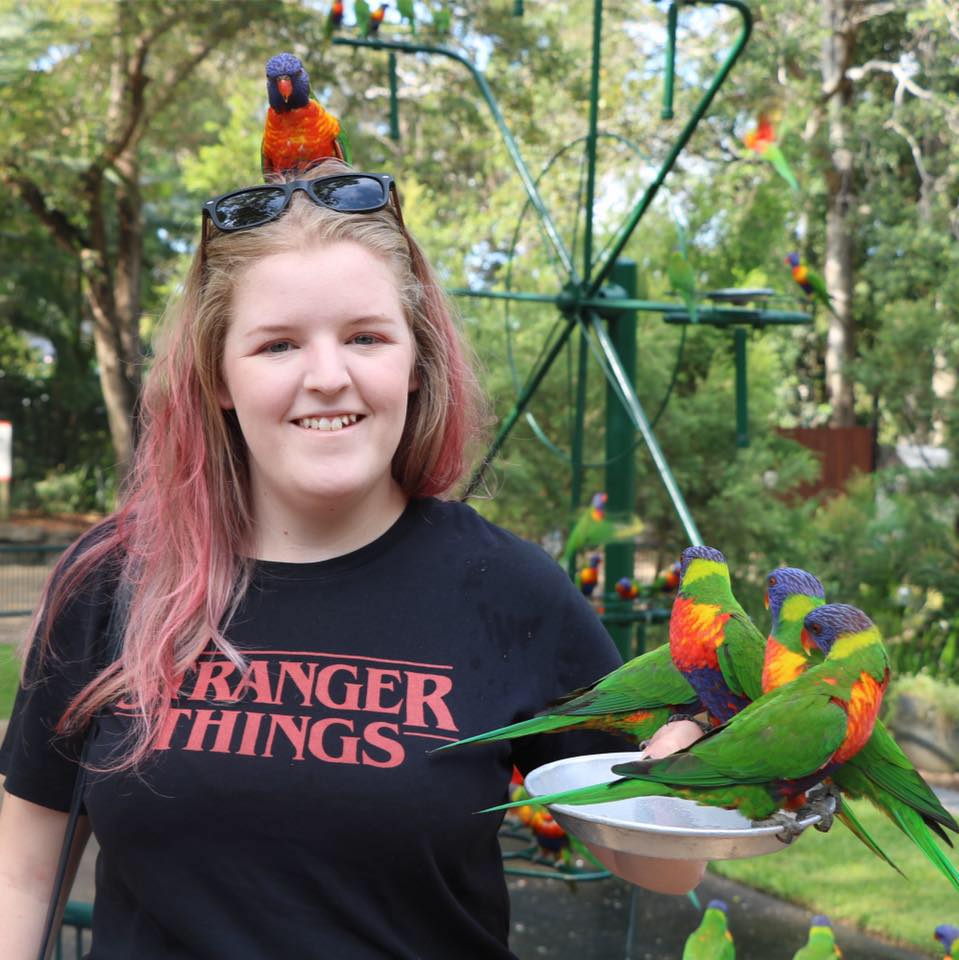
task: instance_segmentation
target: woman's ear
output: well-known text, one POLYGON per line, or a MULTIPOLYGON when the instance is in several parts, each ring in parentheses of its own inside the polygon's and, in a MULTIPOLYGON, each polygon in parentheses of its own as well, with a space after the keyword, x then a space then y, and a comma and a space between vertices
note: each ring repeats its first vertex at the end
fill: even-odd
POLYGON ((225 380, 221 379, 217 389, 217 397, 220 407, 225 410, 229 410, 234 409, 235 404, 232 400, 231 394, 225 380))

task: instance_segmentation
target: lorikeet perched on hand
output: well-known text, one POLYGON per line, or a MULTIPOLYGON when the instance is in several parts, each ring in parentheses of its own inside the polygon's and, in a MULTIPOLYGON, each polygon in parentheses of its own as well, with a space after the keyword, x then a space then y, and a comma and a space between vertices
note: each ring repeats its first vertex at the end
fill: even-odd
POLYGON ((934 939, 941 943, 945 952, 944 960, 952 960, 952 955, 953 947, 959 940, 959 927, 949 924, 943 924, 936 927, 934 933, 934 939))
POLYGON ((266 65, 267 90, 270 104, 267 114, 261 150, 262 169, 264 177, 285 172, 302 171, 323 158, 332 157, 344 159, 344 151, 340 142, 340 124, 336 118, 324 110, 316 100, 311 98, 309 77, 300 60, 291 53, 281 53, 271 58, 266 65))
POLYGON ((744 140, 746 147, 771 164, 776 171, 789 185, 794 190, 799 191, 799 184, 786 159, 776 141, 776 133, 770 118, 767 114, 761 114, 756 128, 746 133, 744 140))
POLYGON ((835 316, 836 312, 824 279, 817 273, 809 269, 808 265, 804 263, 798 253, 792 252, 786 257, 784 262, 791 268, 792 277, 810 299, 818 300, 835 316))
MULTIPOLYGON (((645 796, 671 796, 738 811, 751 820, 764 820, 783 808, 801 808, 805 793, 858 753, 871 734, 889 678, 889 662, 878 629, 862 611, 845 604, 832 604, 813 609, 804 619, 803 644, 818 647, 826 655, 824 662, 753 703, 685 749, 660 759, 633 761, 614 765, 611 771, 622 779, 536 797, 537 804, 594 804, 645 796)), ((508 803, 489 810, 507 809, 508 803)))
POLYGON ((574 691, 533 718, 468 738, 437 748, 436 752, 472 743, 483 743, 541 733, 554 732, 575 727, 611 731, 628 736, 640 743, 650 737, 675 713, 695 714, 701 709, 694 690, 673 666, 668 646, 663 645, 629 661, 587 688, 574 691))
POLYGON ((831 960, 842 957, 842 952, 836 943, 834 935, 829 919, 823 915, 817 915, 812 918, 808 936, 807 944, 794 954, 793 960, 831 960))
POLYGON ((761 685, 762 667, 766 641, 732 593, 726 559, 720 551, 707 546, 693 546, 685 549, 682 554, 679 589, 673 605, 669 626, 670 648, 673 662, 697 692, 705 708, 715 722, 725 722, 762 693, 761 685))
POLYGON ((735 960, 735 950, 732 935, 727 926, 728 905, 723 901, 715 898, 709 902, 700 924, 694 932, 687 938, 681 960, 735 960))
MULTIPOLYGON (((959 832, 959 826, 898 745, 881 720, 877 720, 871 736, 857 755, 832 774, 831 779, 845 797, 855 799, 866 798, 880 810, 912 841, 958 891, 959 871, 934 841, 933 832, 951 846, 951 841, 943 828, 959 832)), ((767 577, 767 601, 772 616, 773 630, 767 645, 767 656, 763 674, 764 693, 792 679, 799 673, 818 663, 821 658, 816 650, 810 651, 802 645, 799 620, 810 607, 822 604, 822 584, 810 574, 794 568, 778 568, 767 577)), ((843 823, 878 856, 899 870, 863 828, 847 802, 838 814, 843 823)))

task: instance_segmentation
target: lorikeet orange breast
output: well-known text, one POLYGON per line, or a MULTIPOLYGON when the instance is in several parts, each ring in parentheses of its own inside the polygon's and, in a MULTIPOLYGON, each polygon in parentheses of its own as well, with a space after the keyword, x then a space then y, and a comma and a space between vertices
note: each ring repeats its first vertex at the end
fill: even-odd
POLYGON ((270 106, 267 115, 262 146, 263 174, 278 173, 285 170, 304 169, 320 158, 342 156, 335 138, 339 137, 340 127, 338 119, 323 109, 316 101, 311 100, 304 106, 281 114, 270 106))

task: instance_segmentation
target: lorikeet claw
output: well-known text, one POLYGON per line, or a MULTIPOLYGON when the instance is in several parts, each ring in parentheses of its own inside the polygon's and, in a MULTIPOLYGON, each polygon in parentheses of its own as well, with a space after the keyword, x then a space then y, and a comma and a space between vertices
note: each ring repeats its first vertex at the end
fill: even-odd
POLYGON ((694 723, 699 726, 704 733, 708 733, 712 728, 708 723, 691 714, 675 714, 670 716, 666 722, 667 724, 676 721, 689 721, 694 723))
POLYGON ((783 811, 779 811, 765 819, 751 822, 753 827, 779 826, 781 830, 775 835, 783 844, 788 845, 801 835, 805 828, 800 826, 796 817, 783 811))
POLYGON ((797 812, 797 819, 803 819, 817 813, 820 817, 820 821, 814 825, 819 832, 828 832, 833 823, 834 817, 841 808, 841 793, 833 784, 819 784, 807 792, 807 802, 797 812))

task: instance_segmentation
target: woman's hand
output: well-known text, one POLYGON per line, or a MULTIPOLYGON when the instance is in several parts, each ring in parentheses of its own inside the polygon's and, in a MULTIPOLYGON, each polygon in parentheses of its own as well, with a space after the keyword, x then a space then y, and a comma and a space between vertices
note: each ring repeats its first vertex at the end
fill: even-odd
MULTIPOLYGON (((595 857, 611 872, 630 882, 659 893, 674 894, 686 894, 700 883, 708 861, 649 858, 631 854, 626 854, 590 844, 586 844, 595 857)), ((703 729, 696 723, 689 720, 677 720, 666 724, 653 735, 637 758, 658 759, 689 746, 703 736, 703 729)))

